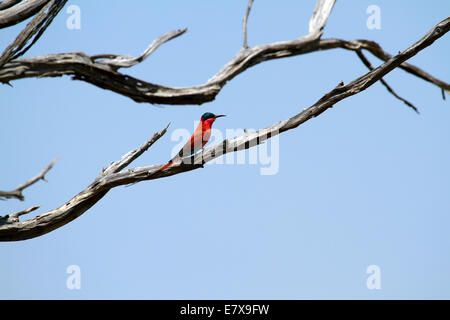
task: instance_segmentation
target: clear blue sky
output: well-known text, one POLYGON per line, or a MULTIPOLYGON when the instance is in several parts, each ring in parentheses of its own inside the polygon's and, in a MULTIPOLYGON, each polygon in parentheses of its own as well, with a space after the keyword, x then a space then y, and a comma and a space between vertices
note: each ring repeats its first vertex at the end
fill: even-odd
MULTIPOLYGON (((450 298, 450 168, 450 103, 442 100, 440 89, 397 69, 385 78, 392 87, 421 110, 418 116, 377 83, 364 92, 339 103, 332 109, 296 129, 280 135, 278 174, 262 176, 259 164, 217 165, 160 180, 114 189, 84 215, 47 235, 27 241, 0 244, 0 299, 14 298, 48 299, 110 298, 139 299, 369 299, 450 298), (81 271, 81 290, 68 290, 66 267, 77 264, 81 271), (381 290, 368 290, 366 268, 376 264, 381 270, 381 290)), ((213 102, 199 106, 160 106, 136 103, 127 98, 68 77, 19 80, 0 87, 0 139, 2 148, 0 190, 12 189, 42 170, 56 155, 61 158, 47 176, 48 183, 40 182, 25 191, 26 201, 0 201, 0 215, 38 205, 42 206, 36 214, 58 207, 88 185, 102 168, 143 142, 171 121, 170 131, 132 166, 166 163, 175 144, 170 135, 178 128, 193 129, 193 123, 205 111, 228 114, 215 123, 217 129, 262 128, 300 112, 342 81, 348 82, 368 71, 353 52, 338 49, 263 63, 254 67, 230 81, 213 102)), ((241 22, 248 1, 134 1, 125 7, 121 1, 70 1, 26 56, 67 52, 140 54, 154 38, 170 30, 188 27, 188 33, 164 45, 144 62, 124 72, 148 81, 171 86, 186 86, 204 83, 238 51, 242 42, 241 22), (66 8, 73 3, 81 8, 81 30, 68 30, 66 8)), ((415 2, 405 1, 338 1, 326 27, 324 37, 375 40, 393 55, 416 41, 450 12, 450 1, 415 2), (381 10, 381 30, 369 30, 366 25, 368 5, 377 4, 381 10)), ((296 38, 305 34, 315 1, 255 1, 249 22, 249 45, 296 38)), ((450 39, 447 35, 409 61, 442 80, 450 81, 449 55, 450 39)), ((0 47, 5 48, 22 28, 24 24, 1 30, 0 47)), ((381 62, 368 54, 374 66, 381 62)))

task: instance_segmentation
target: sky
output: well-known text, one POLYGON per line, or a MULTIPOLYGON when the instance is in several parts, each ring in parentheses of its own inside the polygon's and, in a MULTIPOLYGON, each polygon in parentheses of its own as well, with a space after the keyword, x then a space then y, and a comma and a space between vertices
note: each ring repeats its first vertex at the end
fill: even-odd
MULTIPOLYGON (((324 113, 268 143, 253 163, 249 151, 240 151, 241 163, 233 156, 201 169, 162 179, 114 188, 90 210, 65 226, 32 240, 0 243, 0 299, 450 299, 450 195, 450 104, 442 99, 440 89, 399 69, 384 77, 397 93, 419 107, 418 115, 377 83, 363 92, 342 101, 324 113), (275 164, 269 174, 261 174, 270 164, 275 164)), ((54 157, 61 157, 46 177, 48 182, 40 181, 24 191, 25 200, 0 201, 0 215, 41 205, 29 218, 62 205, 91 183, 101 169, 144 142, 171 122, 168 132, 130 167, 165 163, 205 111, 228 115, 214 123, 217 135, 244 128, 260 129, 286 119, 307 108, 342 81, 346 83, 368 72, 354 52, 337 49, 260 63, 228 82, 213 102, 197 106, 177 106, 137 103, 126 97, 67 77, 17 80, 0 87, 0 190, 10 190, 40 172, 54 157)), ((242 44, 242 20, 248 1, 133 1, 131 6, 113 0, 69 1, 36 44, 26 53, 25 57, 67 52, 84 52, 90 55, 108 53, 139 55, 154 39, 168 31, 187 27, 189 32, 163 45, 144 62, 122 72, 152 83, 177 87, 203 84, 238 52, 242 44), (80 8, 80 29, 68 28, 70 4, 80 8)), ((450 1, 425 1, 338 1, 324 30, 323 38, 364 39, 377 41, 386 51, 395 54, 413 44, 450 13, 450 1), (373 4, 379 9, 379 28, 369 28, 373 11, 366 11, 373 4)), ((248 41, 250 46, 305 36, 316 1, 255 1, 249 18, 248 41)), ((408 61, 443 81, 450 81, 448 61, 450 38, 446 35, 408 61)), ((26 22, 0 31, 1 51, 13 41, 26 22)), ((381 61, 367 53, 372 64, 377 67, 381 61)))

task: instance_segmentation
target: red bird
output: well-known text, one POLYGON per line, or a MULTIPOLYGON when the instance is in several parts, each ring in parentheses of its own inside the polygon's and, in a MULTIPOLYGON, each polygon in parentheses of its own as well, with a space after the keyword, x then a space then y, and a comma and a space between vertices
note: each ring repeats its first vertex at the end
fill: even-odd
POLYGON ((205 112, 202 116, 199 124, 192 136, 178 153, 175 157, 174 157, 165 165, 153 173, 155 174, 167 168, 172 165, 176 161, 181 159, 184 157, 189 156, 202 149, 205 144, 209 141, 211 134, 211 129, 212 125, 216 119, 220 117, 224 117, 226 115, 216 115, 209 112, 205 112))

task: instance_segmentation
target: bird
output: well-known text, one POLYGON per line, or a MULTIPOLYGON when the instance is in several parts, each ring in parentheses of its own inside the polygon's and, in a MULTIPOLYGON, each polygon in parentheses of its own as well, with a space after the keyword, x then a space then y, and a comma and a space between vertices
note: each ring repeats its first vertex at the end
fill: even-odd
POLYGON ((217 118, 227 116, 222 114, 216 115, 210 112, 206 112, 201 116, 199 124, 194 132, 190 138, 177 154, 164 165, 152 174, 155 174, 164 170, 171 166, 175 162, 182 159, 184 157, 189 156, 193 154, 204 147, 204 146, 209 140, 211 136, 211 128, 213 124, 217 118))

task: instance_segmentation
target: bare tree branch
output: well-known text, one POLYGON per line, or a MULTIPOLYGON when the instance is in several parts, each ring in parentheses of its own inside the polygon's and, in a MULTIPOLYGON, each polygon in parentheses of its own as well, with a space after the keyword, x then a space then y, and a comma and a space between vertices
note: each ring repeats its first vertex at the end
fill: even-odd
POLYGON ((249 0, 245 16, 244 15, 243 26, 243 48, 248 48, 247 33, 247 25, 248 19, 253 2, 253 0, 249 0))
POLYGON ((39 174, 18 186, 12 191, 0 191, 0 199, 16 198, 22 201, 24 200, 23 191, 26 188, 30 186, 40 180, 42 180, 46 181, 45 176, 48 171, 51 170, 54 165, 58 159, 59 158, 55 158, 49 165, 42 170, 39 174))
MULTIPOLYGON (((187 29, 177 30, 166 33, 157 39, 146 49, 142 55, 136 58, 128 55, 106 54, 90 56, 80 52, 72 53, 47 55, 39 57, 24 59, 14 59, 0 68, 0 82, 9 84, 9 81, 32 77, 54 77, 66 75, 71 75, 73 80, 81 80, 128 97, 137 102, 178 105, 183 104, 200 104, 212 101, 225 85, 230 80, 250 67, 265 61, 323 50, 342 48, 359 52, 363 49, 368 51, 383 61, 388 61, 392 56, 384 51, 378 44, 372 41, 364 40, 347 41, 338 39, 320 39, 322 32, 336 0, 318 0, 309 24, 309 34, 301 38, 288 41, 279 42, 247 48, 247 21, 253 1, 250 0, 244 20, 244 46, 233 59, 203 85, 189 87, 175 88, 149 83, 121 73, 117 72, 118 68, 130 67, 144 60, 162 44, 184 33, 187 29)), ((0 66, 7 61, 24 53, 37 39, 59 10, 54 11, 47 23, 41 29, 31 44, 25 49, 17 53, 29 39, 33 28, 26 28, 0 58, 0 66)), ((450 92, 450 84, 436 78, 417 67, 405 63, 400 67, 410 73, 434 84, 443 90, 450 92)), ((392 93, 407 104, 410 103, 392 91, 392 93)), ((58 0, 61 8, 66 1, 58 0)), ((47 4, 54 1, 50 0, 47 4)))
MULTIPOLYGON (((72 75, 74 80, 81 80, 128 97, 137 102, 145 102, 159 104, 177 105, 188 104, 200 104, 212 101, 226 84, 230 80, 254 65, 270 60, 299 55, 324 50, 340 48, 353 51, 366 50, 383 61, 388 61, 392 56, 384 51, 376 42, 364 40, 320 39, 315 35, 293 40, 252 47, 241 51, 215 75, 204 84, 199 86, 175 88, 150 83, 115 71, 109 66, 101 63, 83 53, 71 53, 48 55, 39 57, 16 59, 6 64, 0 71, 0 82, 7 83, 13 80, 32 77, 56 77, 64 75, 72 75)), ((403 63, 400 68, 407 72, 431 83, 444 90, 450 92, 450 84, 436 78, 417 67, 407 63, 403 63)))
POLYGON ((337 0, 318 0, 315 7, 314 11, 309 23, 309 34, 317 33, 321 33, 324 28, 334 6, 337 0))
MULTIPOLYGON (((416 113, 419 113, 418 109, 411 103, 405 99, 399 96, 387 83, 384 79, 380 79, 380 81, 393 96, 402 101, 408 106, 413 109, 416 113)), ((364 64, 366 66, 367 66, 369 70, 373 70, 373 67, 370 62, 365 56, 362 52, 361 50, 357 50, 356 52, 358 56, 364 64)))
MULTIPOLYGON (((241 49, 235 57, 216 74, 203 85, 183 88, 175 88, 149 83, 118 72, 117 69, 124 66, 128 67, 142 61, 143 59, 133 59, 129 57, 116 59, 120 56, 111 54, 91 56, 79 52, 75 53, 57 54, 25 59, 18 59, 8 62, 0 71, 0 82, 4 83, 23 78, 35 77, 39 78, 72 75, 74 80, 81 80, 126 96, 137 102, 145 102, 163 104, 200 104, 214 100, 227 81, 254 65, 264 61, 281 57, 286 50, 296 50, 289 55, 295 55, 309 47, 319 40, 324 26, 334 4, 336 0, 319 0, 310 22, 310 33, 304 37, 290 41, 280 42, 241 49), (108 61, 96 61, 102 57, 113 58, 108 61), (124 59, 126 63, 122 65, 124 59)), ((185 32, 185 30, 172 31, 174 36, 163 38, 161 43, 169 40, 185 32)))
POLYGON ((1 3, 5 8, 0 13, 0 29, 14 25, 23 21, 29 18, 34 15, 51 0, 29 0, 27 1, 22 1, 18 4, 15 4, 19 1, 5 1, 1 3))
POLYGON ((22 0, 5 0, 0 2, 0 10, 4 10, 13 6, 20 2, 22 0))
POLYGON ((2 225, 8 223, 8 224, 13 223, 19 222, 19 216, 26 214, 27 214, 40 208, 39 206, 34 206, 32 207, 27 209, 4 216, 0 217, 0 225, 2 225))
POLYGON ((138 149, 129 152, 123 156, 121 160, 111 163, 107 168, 102 170, 101 176, 106 176, 110 174, 119 172, 130 164, 136 159, 149 149, 154 143, 166 133, 170 123, 163 129, 159 132, 155 133, 151 138, 138 149))
MULTIPOLYGON (((324 49, 330 49, 340 47, 345 49, 354 51, 362 49, 369 51, 372 54, 383 61, 387 61, 392 58, 392 55, 384 51, 381 46, 377 43, 373 41, 365 40, 361 40, 347 41, 336 39, 330 39, 329 43, 324 44, 324 49)), ((407 72, 424 80, 431 83, 444 90, 450 93, 450 84, 443 81, 432 76, 426 72, 415 66, 405 62, 401 64, 400 68, 407 72)))
POLYGON ((135 57, 128 55, 111 55, 111 54, 91 56, 91 60, 95 61, 102 58, 108 58, 97 62, 103 64, 110 66, 115 70, 122 68, 126 68, 131 67, 145 60, 149 56, 161 45, 181 35, 187 31, 187 28, 168 32, 161 36, 152 42, 149 46, 139 57, 135 57))
MULTIPOLYGON (((313 105, 294 116, 271 126, 253 133, 248 133, 230 140, 226 140, 214 146, 207 148, 202 152, 193 156, 189 160, 191 164, 179 163, 174 165, 163 171, 156 172, 162 165, 135 168, 122 171, 123 167, 130 164, 138 155, 147 150, 146 145, 150 146, 153 142, 144 144, 144 148, 133 151, 123 157, 121 161, 113 163, 110 167, 104 170, 88 187, 62 206, 34 218, 21 222, 10 222, 3 217, 0 223, 0 241, 13 241, 29 239, 45 234, 68 223, 82 214, 96 203, 111 189, 115 187, 141 181, 161 178, 200 168, 205 163, 227 153, 249 148, 285 131, 291 130, 311 119, 318 116, 342 100, 365 90, 393 70, 441 37, 450 30, 450 17, 441 22, 433 28, 420 40, 402 52, 360 77, 345 85, 341 83, 334 89, 326 94, 313 105)), ((164 130, 154 135, 156 140, 164 134, 164 130)))
POLYGON ((27 26, 21 31, 12 44, 8 46, 0 57, 0 69, 8 62, 13 59, 15 59, 24 54, 40 37, 53 20, 60 10, 65 4, 67 0, 50 0, 45 4, 27 26), (24 47, 32 37, 33 39, 27 47, 24 47))

